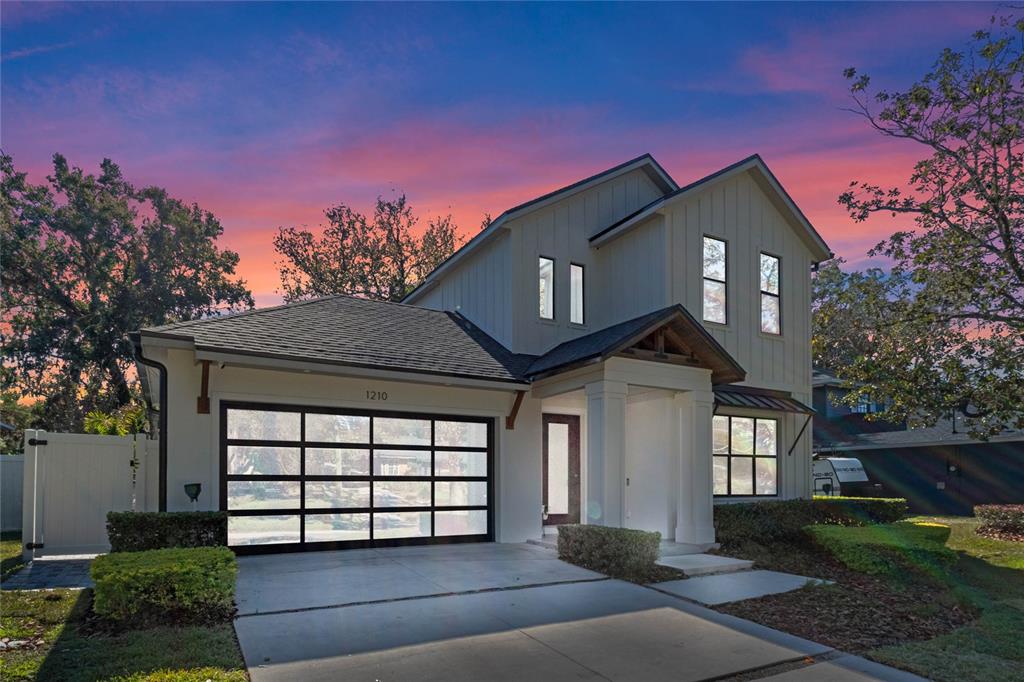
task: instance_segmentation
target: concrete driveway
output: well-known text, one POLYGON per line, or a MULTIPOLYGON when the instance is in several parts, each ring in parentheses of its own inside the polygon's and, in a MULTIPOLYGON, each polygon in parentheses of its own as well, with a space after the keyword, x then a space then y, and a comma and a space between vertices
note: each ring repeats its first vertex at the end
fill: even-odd
POLYGON ((721 614, 649 588, 618 581, 559 561, 551 550, 530 545, 476 544, 245 557, 239 559, 237 634, 253 680, 531 680, 687 680, 720 679, 744 673, 744 678, 831 680, 917 679, 810 642, 721 614))

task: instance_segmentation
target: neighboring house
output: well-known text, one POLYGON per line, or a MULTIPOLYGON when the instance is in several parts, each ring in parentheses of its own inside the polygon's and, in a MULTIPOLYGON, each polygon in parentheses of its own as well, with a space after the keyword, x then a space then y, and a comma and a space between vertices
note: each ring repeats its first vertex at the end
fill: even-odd
POLYGON ((868 414, 884 411, 884 405, 868 400, 862 401, 853 409, 838 401, 847 392, 842 381, 829 372, 816 369, 813 374, 814 406, 817 413, 814 422, 814 448, 816 454, 854 457, 861 461, 870 480, 882 484, 882 495, 905 497, 912 511, 927 514, 970 514, 976 504, 1024 503, 1024 431, 1005 431, 984 442, 971 438, 962 417, 940 420, 932 427, 910 428, 907 424, 865 419, 868 414))
POLYGON ((682 188, 648 154, 506 211, 431 274, 400 305, 340 296, 144 330, 134 334, 149 398, 161 415, 162 509, 190 509, 182 484, 203 483, 200 507, 229 510, 229 543, 252 552, 426 542, 532 539, 562 523, 582 522, 659 531, 668 539, 703 545, 714 542, 712 512, 715 501, 807 497, 810 493, 810 274, 813 264, 831 257, 828 248, 759 157, 753 156, 682 188))

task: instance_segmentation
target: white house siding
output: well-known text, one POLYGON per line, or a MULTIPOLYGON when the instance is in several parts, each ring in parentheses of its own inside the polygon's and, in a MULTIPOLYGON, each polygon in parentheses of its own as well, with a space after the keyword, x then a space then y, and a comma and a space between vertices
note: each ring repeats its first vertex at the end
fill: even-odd
POLYGON ((200 390, 201 368, 195 364, 192 350, 159 348, 146 344, 144 354, 165 364, 168 371, 168 511, 192 509, 183 489, 184 483, 201 482, 203 489, 198 506, 203 509, 219 509, 220 451, 219 435, 220 401, 224 400, 356 408, 491 417, 496 419, 495 443, 496 539, 503 542, 519 542, 541 535, 541 440, 540 401, 527 398, 521 406, 514 431, 504 429, 504 418, 510 411, 515 393, 508 391, 456 387, 228 366, 222 369, 212 364, 209 379, 211 414, 197 414, 196 400, 200 390), (366 390, 385 391, 389 395, 386 402, 366 400, 366 390))
MULTIPOLYGON (((727 241, 727 325, 705 324, 711 333, 747 372, 746 385, 792 392, 793 397, 807 404, 811 404, 810 295, 811 255, 804 243, 751 175, 745 173, 712 185, 692 197, 665 208, 668 226, 666 251, 671 255, 671 296, 700 319, 702 306, 702 237, 707 234, 727 241), (781 257, 782 336, 760 333, 759 255, 762 251, 781 257)), ((811 444, 809 425, 790 457, 785 455, 807 417, 803 415, 778 415, 782 432, 780 439, 780 497, 793 497, 809 495, 811 444)))
POLYGON ((458 311, 474 322, 480 328, 505 346, 510 347, 512 343, 512 297, 509 233, 502 231, 439 281, 417 301, 416 305, 437 310, 458 311))
POLYGON ((702 306, 702 280, 701 261, 702 237, 707 234, 727 241, 727 325, 705 324, 712 334, 747 372, 747 383, 758 387, 792 391, 798 399, 810 402, 810 277, 811 255, 797 234, 747 173, 712 185, 702 192, 665 209, 669 226, 667 249, 672 259, 671 296, 700 319, 702 306), (782 336, 774 336, 760 333, 759 253, 763 251, 781 257, 782 336))
POLYGON ((588 240, 590 236, 663 195, 643 170, 634 170, 606 181, 592 188, 531 212, 509 223, 512 271, 513 330, 511 349, 515 352, 540 354, 562 342, 600 328, 598 319, 604 307, 600 283, 608 278, 588 240), (538 258, 541 254, 556 261, 555 286, 555 321, 540 320, 538 313, 538 258), (583 264, 585 271, 585 326, 569 324, 569 263, 583 264))
POLYGON ((591 328, 595 331, 672 304, 668 285, 668 260, 665 254, 665 229, 663 216, 657 215, 633 229, 627 238, 616 240, 595 251, 595 261, 598 266, 595 281, 590 284, 595 299, 591 308, 593 322, 591 328))

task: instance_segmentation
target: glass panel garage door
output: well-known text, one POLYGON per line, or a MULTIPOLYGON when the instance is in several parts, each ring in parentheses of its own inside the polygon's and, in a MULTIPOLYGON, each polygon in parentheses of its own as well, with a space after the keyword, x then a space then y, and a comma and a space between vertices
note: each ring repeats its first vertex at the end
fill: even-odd
POLYGON ((463 541, 492 540, 492 420, 477 418, 223 402, 221 409, 221 506, 228 511, 228 543, 241 550, 272 551, 463 541))

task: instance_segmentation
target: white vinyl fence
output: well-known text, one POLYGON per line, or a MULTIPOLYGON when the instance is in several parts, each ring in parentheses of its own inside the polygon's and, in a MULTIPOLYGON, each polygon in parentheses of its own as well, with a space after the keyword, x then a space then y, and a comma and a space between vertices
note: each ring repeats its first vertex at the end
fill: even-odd
POLYGON ((24 455, 0 455, 0 531, 13 531, 22 529, 22 493, 24 462, 24 455))
POLYGON ((80 434, 49 433, 44 431, 25 431, 22 535, 27 557, 101 553, 110 550, 106 530, 106 512, 133 509, 132 467, 133 447, 139 461, 134 492, 136 510, 156 510, 158 502, 158 441, 146 439, 144 435, 123 437, 80 434))

